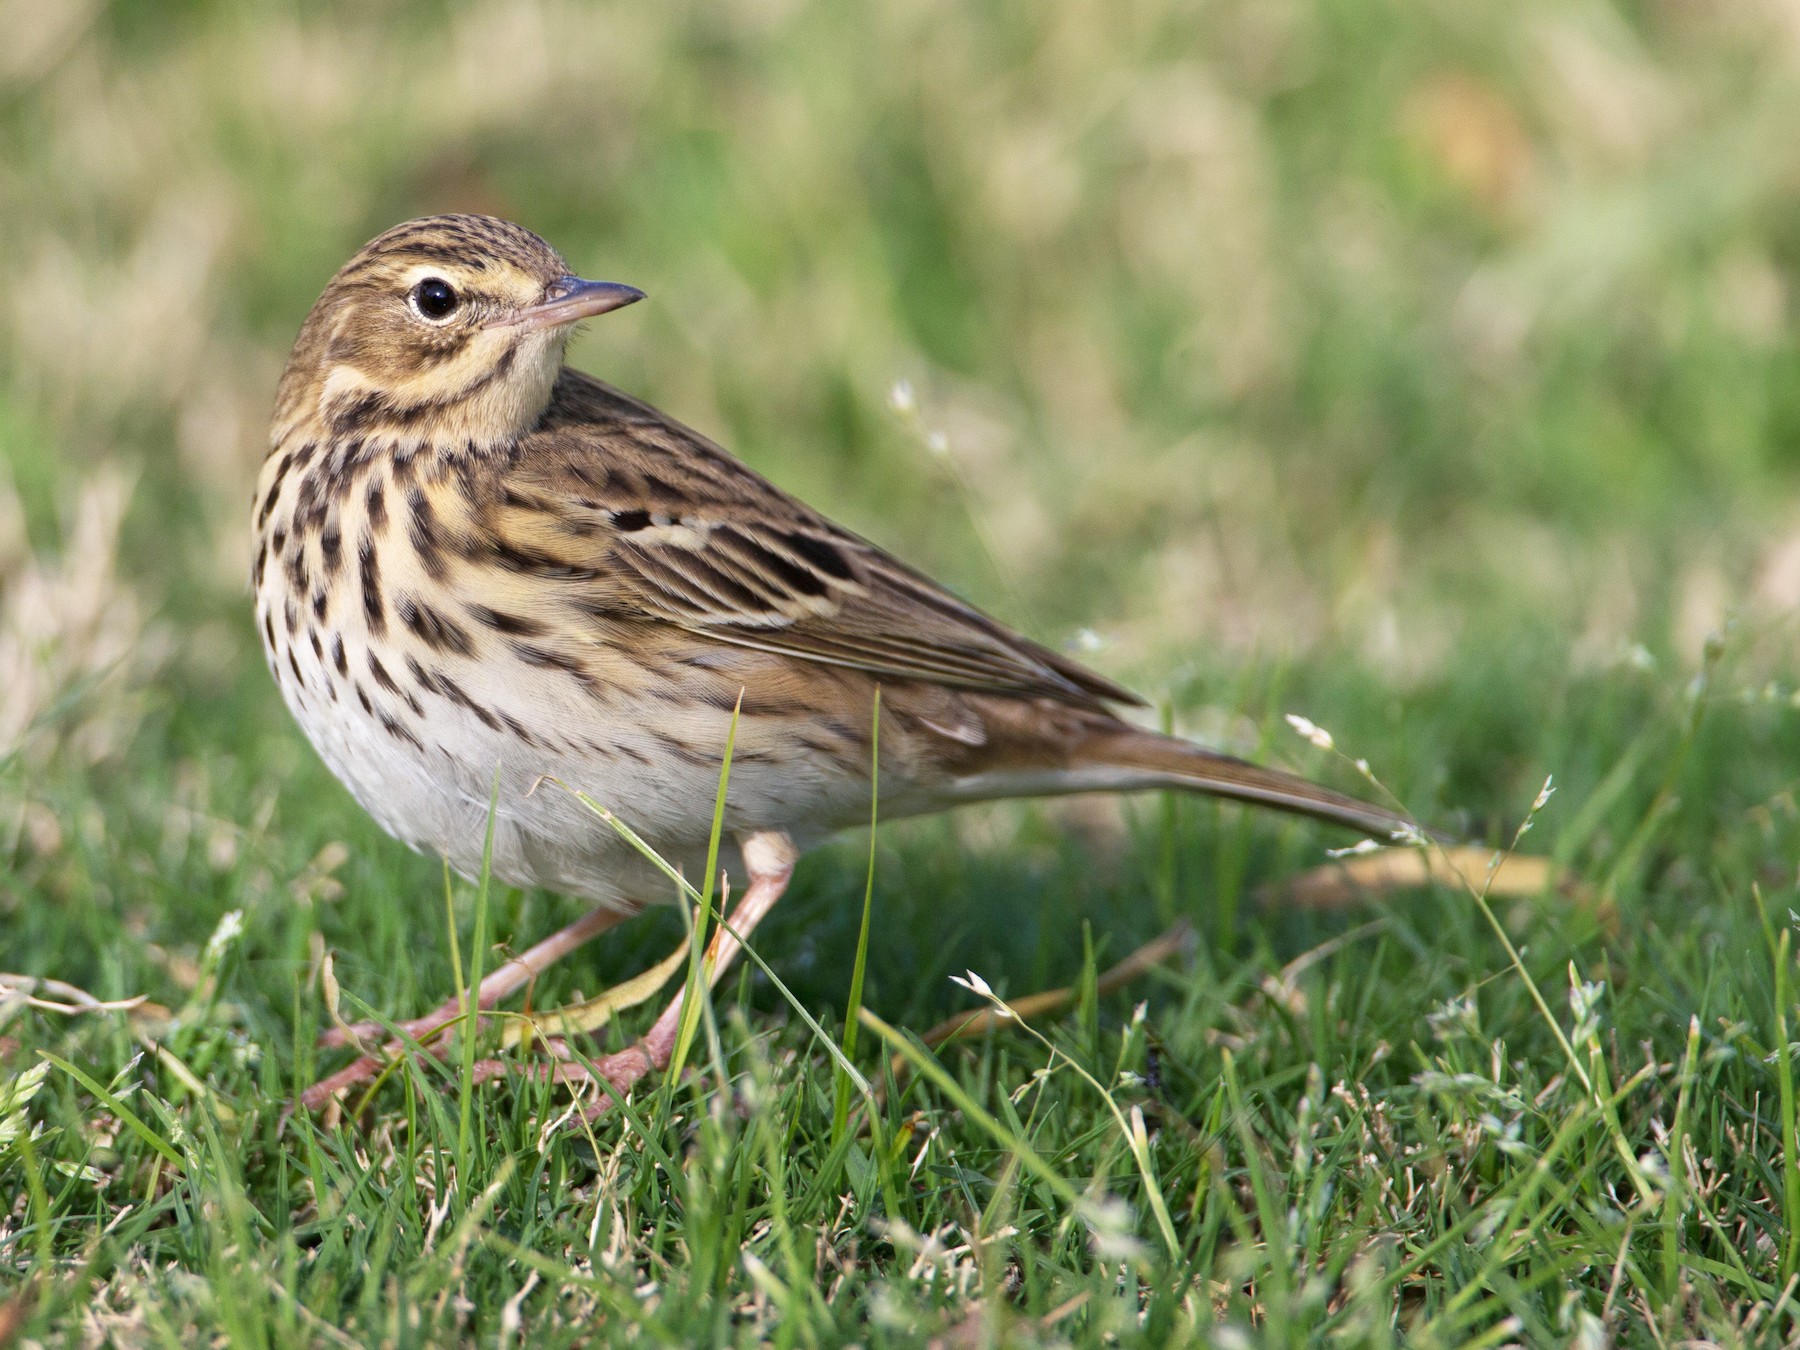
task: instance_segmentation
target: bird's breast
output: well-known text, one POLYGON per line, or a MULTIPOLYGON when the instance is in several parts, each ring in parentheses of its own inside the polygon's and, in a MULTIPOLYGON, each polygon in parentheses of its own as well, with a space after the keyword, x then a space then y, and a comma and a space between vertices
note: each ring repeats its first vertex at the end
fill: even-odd
POLYGON ((541 885, 606 901, 646 882, 628 845, 594 808, 609 809, 671 860, 703 858, 727 744, 735 741, 727 811, 731 829, 790 828, 815 836, 867 809, 867 734, 855 717, 820 717, 818 681, 835 678, 715 644, 597 605, 605 581, 592 569, 520 552, 484 529, 495 489, 420 449, 293 438, 267 460, 254 506, 256 607, 266 659, 290 710, 328 767, 390 834, 471 874, 479 869, 490 802, 496 815, 493 872, 509 882, 541 885))

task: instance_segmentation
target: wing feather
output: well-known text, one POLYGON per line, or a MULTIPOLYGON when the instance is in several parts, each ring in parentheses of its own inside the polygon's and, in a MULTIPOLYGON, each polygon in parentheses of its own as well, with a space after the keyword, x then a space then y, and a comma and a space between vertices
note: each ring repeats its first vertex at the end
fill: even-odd
POLYGON ((1079 706, 1142 702, 1122 687, 1007 628, 874 545, 824 519, 701 436, 593 378, 565 369, 544 422, 520 445, 507 475, 508 491, 483 514, 493 548, 506 556, 541 560, 544 571, 567 579, 578 606, 590 612, 637 614, 714 640, 887 676, 995 693, 1046 696, 1079 706))

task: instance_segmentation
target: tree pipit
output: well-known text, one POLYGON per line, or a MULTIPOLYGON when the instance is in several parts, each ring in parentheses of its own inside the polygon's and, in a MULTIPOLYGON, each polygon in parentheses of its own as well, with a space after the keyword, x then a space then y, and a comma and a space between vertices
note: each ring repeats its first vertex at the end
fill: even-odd
MULTIPOLYGON (((538 789, 550 777, 606 805, 689 878, 703 873, 721 765, 734 713, 739 715, 725 811, 726 871, 748 883, 730 921, 745 935, 779 898, 801 849, 867 818, 877 689, 881 813, 891 819, 994 798, 1176 788, 1301 812, 1384 838, 1409 822, 1387 809, 1127 723, 1108 708, 1141 702, 1123 687, 1014 632, 774 486, 704 436, 562 361, 574 325, 643 298, 632 286, 578 279, 545 240, 501 219, 452 214, 404 223, 368 243, 331 281, 305 321, 284 373, 254 505, 254 592, 266 657, 288 706, 325 762, 390 834, 470 875, 480 869, 491 806, 493 876, 586 898, 593 912, 492 972, 475 994, 487 1010, 570 950, 673 890, 667 878, 570 792, 538 789)), ((599 1062, 618 1089, 667 1063, 681 1006, 678 997, 642 1041, 599 1062)), ((313 1105, 378 1067, 367 1055, 305 1094, 313 1105)), ((423 1038, 458 1015, 455 998, 402 1029, 423 1038)), ((736 948, 725 938, 714 977, 736 948)))

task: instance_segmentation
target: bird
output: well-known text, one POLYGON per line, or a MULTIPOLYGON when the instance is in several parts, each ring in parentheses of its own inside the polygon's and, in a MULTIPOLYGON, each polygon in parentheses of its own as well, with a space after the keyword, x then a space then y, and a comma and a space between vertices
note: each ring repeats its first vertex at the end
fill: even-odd
MULTIPOLYGON (((885 819, 1003 798, 1172 788, 1281 809, 1386 839, 1414 828, 1404 813, 1132 723, 1120 712, 1143 702, 1125 687, 1012 629, 787 493, 702 434, 563 360, 576 325, 646 298, 635 286, 579 279, 549 242, 498 217, 448 213, 404 222, 369 241, 331 279, 303 322, 282 376, 252 506, 254 610, 267 663, 287 707, 326 765, 388 834, 464 873, 558 892, 592 906, 581 918, 498 966, 471 995, 486 1011, 595 935, 676 893, 665 873, 580 799, 603 805, 686 878, 704 875, 727 740, 731 741, 720 868, 742 888, 710 954, 714 980, 785 888, 799 854, 836 831, 867 821, 873 788, 885 819)), ((618 1091, 666 1067, 682 1009, 678 995, 642 1039, 594 1063, 618 1091)), ((313 1107, 375 1073, 382 1060, 371 1051, 301 1095, 313 1107)), ((400 1030, 427 1038, 462 1014, 462 992, 400 1030)), ((326 1032, 327 1046, 383 1033, 369 1024, 326 1032)))

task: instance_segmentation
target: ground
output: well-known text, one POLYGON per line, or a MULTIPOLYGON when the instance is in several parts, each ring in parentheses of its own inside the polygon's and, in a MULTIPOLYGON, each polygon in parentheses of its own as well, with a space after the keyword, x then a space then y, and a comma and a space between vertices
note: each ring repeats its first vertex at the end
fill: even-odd
MULTIPOLYGON (((1796 1003, 1800 358, 1794 315, 1800 29, 1783 6, 1287 3, 985 4, 586 6, 524 0, 331 8, 0 3, 0 221, 9 279, 0 308, 0 972, 0 1335, 42 1343, 690 1343, 1383 1345, 1782 1343, 1800 1334, 1800 1164, 1794 1153, 1796 1003), (1143 690, 1176 728, 1365 792, 1357 759, 1424 822, 1546 862, 1537 875, 1319 893, 1319 869, 1354 837, 1207 803, 1140 800, 986 809, 849 836, 815 853, 700 1027, 685 1068, 586 1125, 563 1088, 516 1078, 477 1086, 462 1054, 410 1059, 349 1115, 290 1112, 296 1089, 340 1061, 310 1048, 331 1014, 405 1016, 572 915, 568 901, 457 880, 383 836, 311 756, 263 672, 249 621, 245 504, 285 347, 327 276, 363 239, 409 214, 493 209, 545 233, 580 271, 642 285, 651 300, 592 325, 571 358, 716 436, 787 486, 1033 632, 1143 690), (987 989, 1006 1000, 1068 986, 1069 1006, 927 1050, 916 1040, 987 989), (1105 969, 1185 921, 1175 957, 1102 994, 1105 969), (865 1016, 840 1071, 856 969, 865 1016), (1330 731, 1330 752, 1294 730, 1291 713, 1330 731)), ((594 993, 666 955, 683 933, 675 908, 633 923, 538 983, 535 1007, 594 993)))

